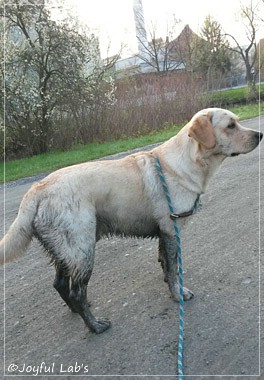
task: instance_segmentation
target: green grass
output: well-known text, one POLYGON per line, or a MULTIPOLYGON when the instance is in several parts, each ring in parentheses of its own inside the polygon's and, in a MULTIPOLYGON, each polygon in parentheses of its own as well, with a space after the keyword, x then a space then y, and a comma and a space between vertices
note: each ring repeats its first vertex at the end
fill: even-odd
MULTIPOLYGON (((102 143, 94 143, 82 146, 79 146, 69 151, 47 153, 25 159, 17 160, 6 162, 5 169, 5 180, 6 182, 43 173, 47 173, 53 171, 62 167, 100 158, 109 155, 155 143, 165 141, 174 135, 180 130, 182 126, 172 126, 154 133, 133 138, 102 143)), ((261 103, 261 106, 255 105, 249 105, 230 108, 229 109, 238 115, 241 120, 252 118, 259 115, 259 112, 264 115, 264 103, 261 103)), ((0 183, 4 183, 4 164, 0 163, 0 183)))
MULTIPOLYGON (((71 165, 103 157, 109 155, 125 151, 139 147, 164 141, 175 135, 180 130, 181 126, 175 126, 170 128, 159 131, 159 132, 128 139, 126 140, 120 140, 101 143, 93 143, 82 146, 79 146, 69 151, 57 152, 52 152, 39 155, 24 159, 10 161, 5 163, 5 181, 8 182, 14 180, 39 174, 53 171, 62 167, 71 165)), ((0 163, 0 183, 4 183, 4 164, 0 163)))
MULTIPOLYGON (((212 106, 216 106, 220 105, 224 107, 230 106, 234 104, 244 104, 247 102, 248 96, 248 88, 246 87, 240 87, 242 88, 238 88, 226 90, 220 90, 213 93, 209 96, 207 94, 207 102, 211 104, 212 106)), ((261 86, 256 85, 257 91, 257 92, 260 92, 260 95, 263 100, 264 92, 264 84, 259 85, 261 86)))
POLYGON ((239 116, 240 120, 243 120, 253 118, 259 115, 264 115, 264 102, 263 102, 259 104, 249 105, 244 105, 233 107, 228 107, 229 110, 233 112, 237 115, 239 116))

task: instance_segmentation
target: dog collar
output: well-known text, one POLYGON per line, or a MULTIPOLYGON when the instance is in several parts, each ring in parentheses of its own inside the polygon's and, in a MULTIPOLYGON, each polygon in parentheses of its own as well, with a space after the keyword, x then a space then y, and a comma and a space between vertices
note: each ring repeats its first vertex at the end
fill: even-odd
POLYGON ((188 211, 181 213, 172 213, 170 214, 170 218, 173 220, 178 218, 187 217, 193 215, 197 210, 200 205, 200 196, 198 195, 196 199, 195 203, 193 207, 190 211, 188 211))
POLYGON ((159 160, 157 156, 153 156, 154 160, 161 182, 162 183, 165 195, 168 202, 169 208, 171 212, 170 217, 173 221, 174 220, 178 218, 186 217, 190 216, 194 214, 198 208, 200 204, 200 195, 198 195, 194 204, 193 208, 189 211, 188 211, 181 213, 175 213, 173 210, 169 193, 165 179, 159 160))

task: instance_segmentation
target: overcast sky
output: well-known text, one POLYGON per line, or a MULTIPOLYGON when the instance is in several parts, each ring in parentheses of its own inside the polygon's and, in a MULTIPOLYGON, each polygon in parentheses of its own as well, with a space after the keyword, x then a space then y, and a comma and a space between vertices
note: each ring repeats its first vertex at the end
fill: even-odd
MULTIPOLYGON (((209 14, 221 24, 224 31, 234 35, 242 43, 246 43, 245 30, 240 17, 240 4, 247 5, 251 0, 222 0, 218 1, 208 0, 164 0, 160 1, 156 0, 142 0, 144 11, 145 20, 147 28, 153 28, 150 26, 153 22, 157 27, 157 34, 164 38, 166 34, 167 25, 171 25, 174 17, 182 20, 175 32, 180 32, 184 25, 189 24, 193 31, 198 33, 204 21, 205 17, 209 14)), ((75 11, 81 20, 89 26, 95 29, 99 32, 102 54, 103 58, 107 53, 107 48, 109 47, 108 55, 116 54, 122 44, 128 46, 122 54, 127 56, 131 53, 137 51, 137 42, 135 34, 134 18, 133 13, 133 0, 68 0, 73 4, 75 11)), ((264 28, 259 30, 258 38, 264 37, 264 28)), ((259 0, 252 0, 256 4, 259 0)))

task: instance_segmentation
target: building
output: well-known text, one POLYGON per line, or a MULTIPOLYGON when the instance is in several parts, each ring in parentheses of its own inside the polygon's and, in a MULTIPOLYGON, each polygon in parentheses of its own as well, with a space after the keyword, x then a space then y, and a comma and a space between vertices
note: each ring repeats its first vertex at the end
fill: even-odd
POLYGON ((188 69, 189 64, 191 57, 191 52, 194 42, 200 38, 191 29, 187 24, 177 38, 171 41, 167 37, 165 41, 161 38, 151 40, 153 41, 144 42, 144 51, 139 38, 139 46, 138 53, 130 57, 126 58, 117 59, 114 68, 116 76, 121 77, 125 75, 132 75, 155 72, 162 72, 179 70, 188 69))

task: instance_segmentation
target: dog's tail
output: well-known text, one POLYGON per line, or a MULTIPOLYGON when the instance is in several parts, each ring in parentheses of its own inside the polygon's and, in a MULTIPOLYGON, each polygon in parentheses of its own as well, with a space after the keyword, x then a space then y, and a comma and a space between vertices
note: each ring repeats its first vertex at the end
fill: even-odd
POLYGON ((4 237, 0 242, 0 265, 9 262, 22 255, 28 246, 33 236, 33 229, 32 224, 37 211, 37 205, 38 203, 35 196, 28 196, 31 191, 31 190, 26 194, 21 203, 18 214, 15 220, 4 237))

